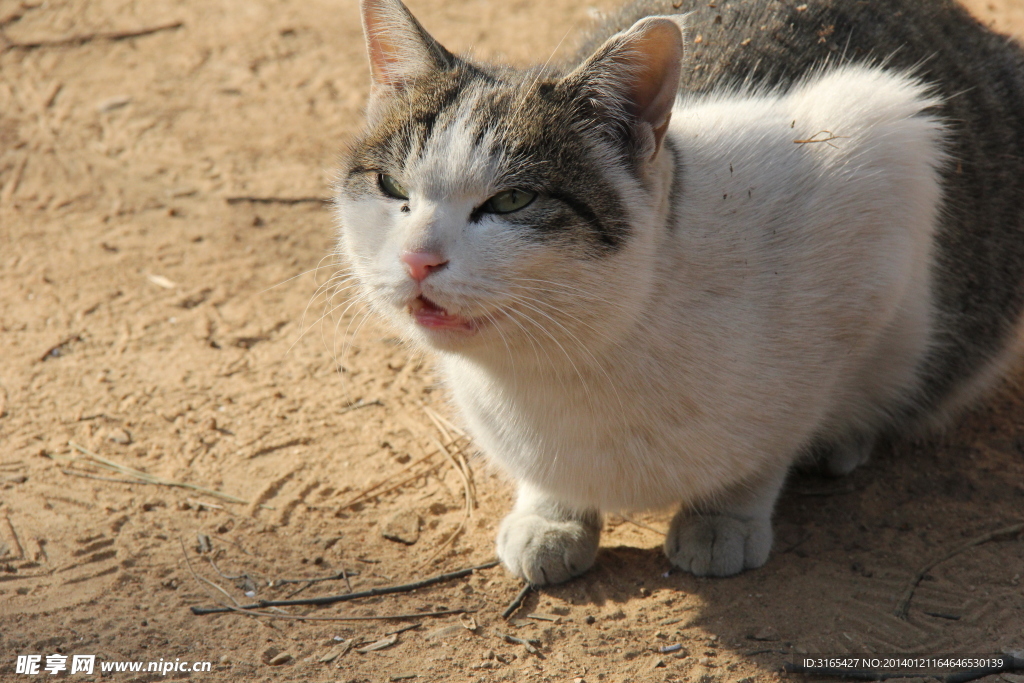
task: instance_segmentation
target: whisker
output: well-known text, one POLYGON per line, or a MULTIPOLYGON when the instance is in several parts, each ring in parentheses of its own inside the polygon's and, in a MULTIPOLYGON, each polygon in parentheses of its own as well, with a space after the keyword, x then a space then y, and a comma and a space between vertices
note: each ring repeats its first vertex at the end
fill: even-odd
POLYGON ((620 406, 624 407, 619 391, 618 383, 614 381, 603 363, 593 353, 589 348, 578 336, 568 329, 557 320, 540 309, 532 305, 531 302, 541 305, 546 305, 554 309, 556 313, 569 317, 597 333, 599 332, 594 327, 570 314, 566 313, 547 303, 534 299, 527 299, 514 295, 508 295, 513 299, 551 320, 579 347, 590 361, 590 365, 598 370, 603 376, 607 384, 613 391, 620 406))
POLYGON ((327 254, 319 261, 316 267, 310 269, 288 278, 257 293, 259 295, 276 288, 293 280, 308 274, 318 272, 322 265, 324 260, 333 256, 332 254, 327 254))
MULTIPOLYGON (((296 340, 292 343, 287 352, 290 352, 306 334, 310 330, 318 323, 320 323, 334 308, 322 315, 307 327, 305 327, 305 318, 310 307, 319 295, 320 291, 326 287, 330 280, 319 287, 307 304, 299 321, 300 333, 296 340)), ((337 295, 340 291, 345 291, 357 285, 357 283, 352 283, 339 290, 337 285, 334 291, 329 295, 325 301, 325 308, 331 308, 333 297, 337 295)))
MULTIPOLYGON (((528 321, 534 324, 535 327, 548 336, 563 353, 578 377, 585 392, 593 405, 593 398, 591 394, 589 385, 578 367, 572 357, 553 334, 542 325, 541 325, 528 314, 521 310, 517 312, 521 315, 528 321)), ((538 310, 538 312, 550 319, 550 317, 538 310)))

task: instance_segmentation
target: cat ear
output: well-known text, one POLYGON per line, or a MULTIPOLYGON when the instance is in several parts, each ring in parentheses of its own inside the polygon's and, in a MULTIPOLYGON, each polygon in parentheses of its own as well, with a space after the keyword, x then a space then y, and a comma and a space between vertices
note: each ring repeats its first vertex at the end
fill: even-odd
POLYGON ((369 58, 374 89, 383 88, 401 89, 406 84, 433 71, 447 69, 455 65, 457 58, 440 45, 420 24, 400 0, 361 0, 362 20, 369 58))
POLYGON ((678 89, 683 55, 683 41, 681 29, 675 17, 648 17, 637 22, 629 29, 612 37, 578 68, 563 80, 563 84, 598 108, 598 119, 612 122, 615 133, 629 132, 630 127, 640 125, 641 140, 654 145, 645 150, 649 159, 656 154, 666 132, 678 89))

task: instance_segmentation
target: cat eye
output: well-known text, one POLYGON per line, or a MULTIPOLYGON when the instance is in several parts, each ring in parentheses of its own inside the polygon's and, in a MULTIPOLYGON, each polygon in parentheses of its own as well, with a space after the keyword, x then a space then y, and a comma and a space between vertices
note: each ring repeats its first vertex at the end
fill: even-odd
POLYGON ((391 176, 386 174, 378 174, 378 184, 382 191, 389 196, 395 199, 404 200, 408 200, 409 196, 408 192, 403 185, 391 176))
POLYGON ((530 205, 536 197, 536 193, 526 191, 518 189, 512 189, 498 193, 485 202, 481 208, 485 212, 500 214, 505 214, 518 211, 530 205))

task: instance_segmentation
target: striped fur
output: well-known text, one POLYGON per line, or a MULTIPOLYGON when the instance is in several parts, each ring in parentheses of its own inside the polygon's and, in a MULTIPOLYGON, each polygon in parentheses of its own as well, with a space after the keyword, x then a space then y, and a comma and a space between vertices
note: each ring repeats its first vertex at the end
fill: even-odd
POLYGON ((366 300, 409 339, 435 351, 457 404, 479 445, 521 483, 518 504, 499 530, 498 554, 511 571, 537 584, 564 580, 589 568, 597 550, 601 512, 681 505, 664 546, 674 564, 698 574, 727 575, 765 563, 771 546, 771 512, 789 466, 812 453, 833 473, 846 473, 866 458, 877 435, 939 420, 996 382, 1017 356, 1024 297, 1024 58, 1015 45, 990 33, 948 0, 891 0, 883 13, 853 0, 769 0, 670 3, 648 0, 627 7, 590 38, 575 63, 524 70, 468 62, 439 46, 398 0, 362 0, 373 81, 366 131, 351 145, 336 189, 340 247, 366 300), (537 196, 526 208, 504 215, 488 210, 488 199, 511 188, 537 196), (384 173, 408 189, 408 199, 388 195, 379 183, 384 173), (684 57, 678 25, 703 39, 684 57), (428 271, 411 270, 407 255, 431 259, 428 271))

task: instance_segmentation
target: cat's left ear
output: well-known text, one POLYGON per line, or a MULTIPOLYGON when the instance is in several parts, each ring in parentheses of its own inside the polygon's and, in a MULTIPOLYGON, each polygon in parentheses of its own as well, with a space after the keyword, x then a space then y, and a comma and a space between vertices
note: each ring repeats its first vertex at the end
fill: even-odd
POLYGON ((612 134, 630 133, 635 126, 644 144, 648 160, 655 156, 666 133, 679 84, 684 49, 681 29, 674 18, 648 17, 637 22, 629 29, 612 37, 578 68, 561 82, 578 98, 584 98, 597 108, 597 119, 613 126, 612 134))
POLYGON ((400 0, 361 0, 362 21, 369 59, 374 90, 387 89, 401 90, 414 80, 435 71, 453 68, 458 59, 437 42, 422 26, 400 0))

